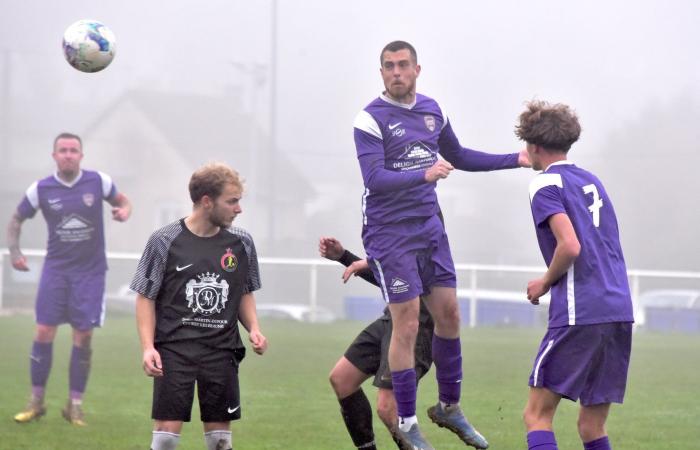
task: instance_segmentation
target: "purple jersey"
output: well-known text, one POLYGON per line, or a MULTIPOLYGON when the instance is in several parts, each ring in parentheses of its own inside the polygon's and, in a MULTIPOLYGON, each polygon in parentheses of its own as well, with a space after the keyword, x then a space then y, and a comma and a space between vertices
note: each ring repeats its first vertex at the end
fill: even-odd
POLYGON ((557 244, 556 239, 548 224, 548 217, 558 213, 567 213, 581 246, 580 254, 566 274, 551 287, 551 300, 549 310, 549 328, 571 325, 581 325, 614 322, 633 322, 633 316, 631 299, 623 254, 619 240, 618 226, 613 206, 601 182, 592 174, 567 161, 560 161, 552 164, 532 181, 529 187, 531 206, 538 242, 546 264, 550 264, 557 244))
POLYGON ((33 183, 27 190, 23 199, 17 209, 20 218, 25 219, 33 217, 37 210, 41 210, 47 223, 48 233, 47 255, 44 264, 44 270, 63 272, 87 272, 104 271, 108 268, 106 262, 102 199, 111 200, 117 195, 116 187, 109 176, 101 172, 82 170, 76 179, 70 185, 59 179, 56 174, 33 183))
POLYGON ((354 138, 365 187, 362 204, 364 225, 373 225, 395 223, 406 219, 431 217, 437 214, 439 210, 435 189, 436 183, 427 183, 424 178, 425 171, 438 161, 438 153, 458 169, 468 171, 485 171, 518 167, 518 154, 493 155, 461 147, 444 112, 435 100, 417 93, 414 104, 400 104, 383 95, 371 102, 356 118, 354 124, 354 138))

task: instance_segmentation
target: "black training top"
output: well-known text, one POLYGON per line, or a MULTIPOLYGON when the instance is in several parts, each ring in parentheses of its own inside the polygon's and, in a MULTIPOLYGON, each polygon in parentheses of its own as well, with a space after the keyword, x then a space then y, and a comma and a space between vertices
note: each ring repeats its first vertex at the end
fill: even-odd
POLYGON ((155 345, 177 342, 196 342, 212 348, 229 349, 243 348, 238 328, 238 313, 242 295, 260 289, 260 282, 258 264, 253 240, 245 230, 235 227, 220 230, 216 235, 206 238, 197 236, 187 229, 183 218, 154 232, 149 239, 130 287, 136 292, 155 301, 156 317, 155 345))

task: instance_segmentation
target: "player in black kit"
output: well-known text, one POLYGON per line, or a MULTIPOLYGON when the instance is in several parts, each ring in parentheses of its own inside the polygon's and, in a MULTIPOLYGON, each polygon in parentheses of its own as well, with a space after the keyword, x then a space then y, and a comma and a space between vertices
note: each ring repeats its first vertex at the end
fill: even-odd
POLYGON ((152 415, 154 426, 151 450, 171 450, 177 447, 183 422, 189 421, 196 382, 206 445, 209 450, 232 449, 230 421, 242 417, 238 381, 238 367, 245 353, 238 326, 239 320, 247 330, 253 351, 263 355, 268 344, 258 325, 254 293, 260 286, 257 257, 252 238, 247 232, 231 225, 236 216, 241 213, 242 183, 237 173, 223 164, 214 163, 202 167, 192 175, 189 186, 193 207, 191 214, 154 232, 149 239, 131 285, 137 295, 136 306, 137 324, 143 352, 143 368, 147 376, 154 377, 152 415))
MULTIPOLYGON (((388 362, 388 349, 392 326, 391 316, 386 308, 383 315, 363 329, 336 364, 330 374, 330 381, 339 402, 343 419, 353 442, 358 449, 372 450, 376 448, 374 433, 372 423, 372 412, 370 404, 361 386, 364 381, 373 376, 373 385, 377 387, 377 414, 390 432, 399 449, 409 450, 407 446, 397 440, 395 436, 395 425, 397 421, 396 405, 388 362)), ((322 237, 319 241, 319 252, 323 257, 337 261, 347 267, 342 279, 347 281, 351 275, 356 275, 375 285, 380 286, 365 261, 343 247, 337 239, 330 237, 322 237)), ((429 370, 432 364, 431 346, 434 324, 425 304, 421 299, 419 319, 419 329, 415 346, 416 374, 418 379, 422 378, 429 370)))

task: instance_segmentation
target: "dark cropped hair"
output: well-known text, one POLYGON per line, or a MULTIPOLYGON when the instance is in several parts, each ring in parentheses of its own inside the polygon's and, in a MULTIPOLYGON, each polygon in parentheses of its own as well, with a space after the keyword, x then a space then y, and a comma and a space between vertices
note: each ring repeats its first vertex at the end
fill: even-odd
POLYGON ((226 165, 222 163, 210 163, 195 171, 191 177, 189 184, 189 190, 191 199, 194 203, 198 203, 205 195, 214 200, 220 196, 224 188, 228 184, 232 184, 241 190, 243 189, 242 180, 237 172, 226 165))
POLYGON ((527 109, 519 115, 519 125, 516 126, 515 133, 518 138, 530 144, 538 145, 546 149, 564 152, 568 151, 573 143, 579 139, 581 128, 577 115, 565 104, 550 104, 544 101, 534 100, 526 104, 527 109))
POLYGON ((409 50, 413 63, 417 65, 417 54, 415 49, 410 43, 403 41, 398 40, 391 42, 384 47, 380 55, 380 65, 383 65, 383 57, 385 52, 396 52, 400 50, 407 49, 409 50))
POLYGON ((54 150, 56 145, 56 144, 59 139, 77 139, 80 144, 81 149, 82 149, 82 144, 83 146, 81 138, 77 135, 72 133, 65 132, 63 132, 56 136, 53 143, 54 150))

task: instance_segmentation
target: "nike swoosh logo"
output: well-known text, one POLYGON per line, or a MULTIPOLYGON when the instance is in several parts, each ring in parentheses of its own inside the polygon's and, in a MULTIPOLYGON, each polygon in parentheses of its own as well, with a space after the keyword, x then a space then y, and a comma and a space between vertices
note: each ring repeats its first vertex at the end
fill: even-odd
POLYGON ((227 412, 230 414, 234 413, 236 411, 240 408, 240 405, 234 408, 227 408, 227 412))
POLYGON ((30 359, 36 361, 38 363, 42 362, 40 357, 33 356, 35 355, 30 355, 30 359))
POLYGON ((48 199, 48 203, 50 204, 54 204, 60 201, 60 198, 55 198, 57 199, 48 199))
POLYGON ((176 271, 179 271, 177 272, 184 270, 193 265, 194 264, 187 264, 189 265, 182 266, 182 267, 178 265, 176 267, 176 271))
POLYGON ((394 129, 400 125, 401 125, 402 122, 398 122, 398 123, 392 125, 388 125, 389 130, 393 130, 394 129))

